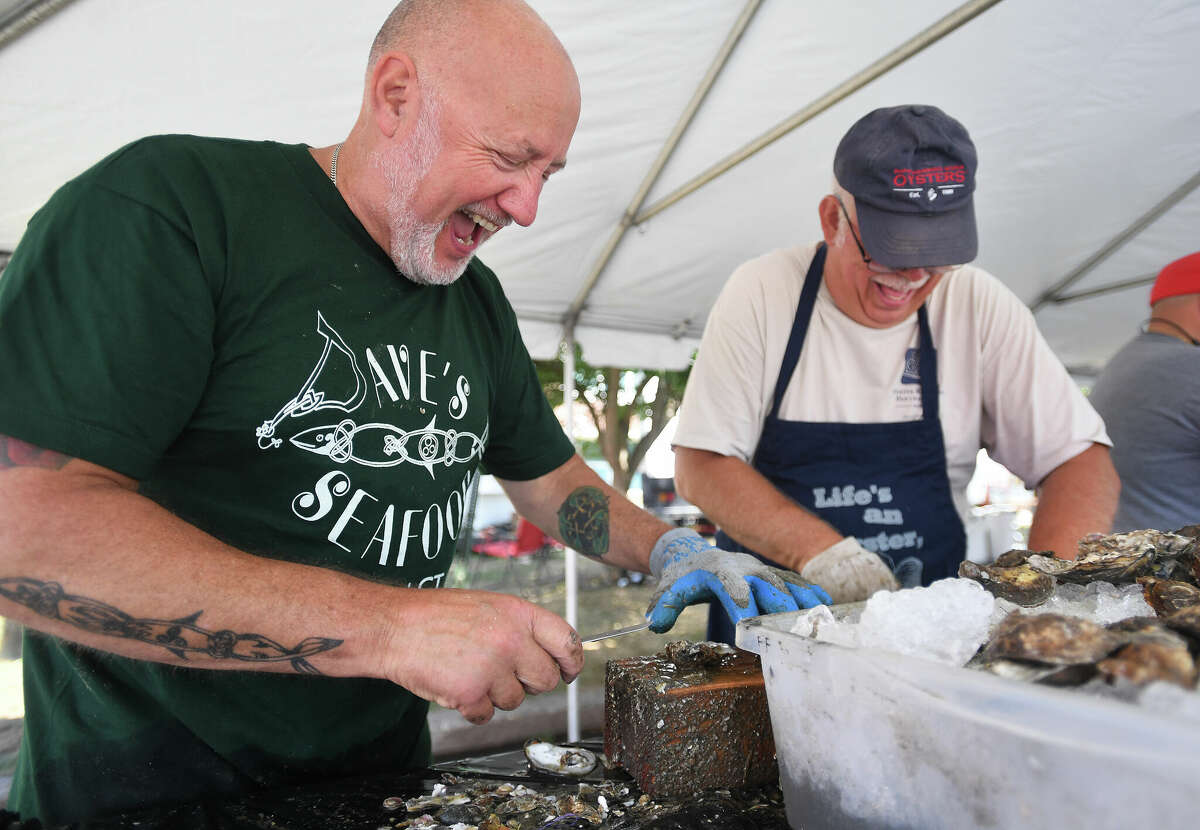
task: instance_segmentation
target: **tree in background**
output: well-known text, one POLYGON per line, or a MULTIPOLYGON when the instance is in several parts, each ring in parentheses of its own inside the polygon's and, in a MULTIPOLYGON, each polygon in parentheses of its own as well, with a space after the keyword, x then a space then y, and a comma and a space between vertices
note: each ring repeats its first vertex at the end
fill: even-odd
MULTIPOLYGON (((576 346, 575 373, 577 400, 586 406, 598 434, 597 442, 581 442, 580 451, 585 458, 603 457, 613 468, 613 488, 623 493, 627 491, 634 475, 651 446, 677 411, 691 369, 676 371, 591 366, 582 359, 580 347, 576 346), (631 439, 631 430, 638 420, 650 427, 639 439, 631 439)), ((543 390, 552 406, 557 407, 564 402, 563 363, 559 360, 534 361, 543 390)))

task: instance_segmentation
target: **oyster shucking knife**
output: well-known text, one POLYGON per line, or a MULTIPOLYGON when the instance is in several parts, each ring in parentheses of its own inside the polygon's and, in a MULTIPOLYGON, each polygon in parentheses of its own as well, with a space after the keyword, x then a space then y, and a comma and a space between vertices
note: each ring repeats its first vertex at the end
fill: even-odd
POLYGON ((594 642, 647 629, 649 625, 648 620, 641 623, 601 633, 582 640, 583 644, 594 642))

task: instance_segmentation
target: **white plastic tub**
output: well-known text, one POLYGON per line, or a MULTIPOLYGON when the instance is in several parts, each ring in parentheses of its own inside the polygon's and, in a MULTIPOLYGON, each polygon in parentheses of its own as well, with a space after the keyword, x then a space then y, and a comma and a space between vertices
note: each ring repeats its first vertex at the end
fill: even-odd
POLYGON ((1146 828, 1156 830, 1200 827, 1200 724, 1174 719, 1136 706, 1068 690, 1045 687, 871 649, 848 649, 790 633, 799 612, 752 618, 737 625, 737 645, 761 657, 789 825, 806 830, 858 828, 1055 828, 1146 828))

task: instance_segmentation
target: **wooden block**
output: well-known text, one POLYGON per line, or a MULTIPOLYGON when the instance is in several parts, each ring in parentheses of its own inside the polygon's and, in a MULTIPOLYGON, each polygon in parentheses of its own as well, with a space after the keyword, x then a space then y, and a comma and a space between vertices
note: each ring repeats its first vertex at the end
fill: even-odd
POLYGON ((606 671, 604 745, 606 755, 630 773, 644 793, 653 796, 679 796, 710 788, 757 788, 778 780, 778 771, 762 672, 758 656, 717 643, 670 643, 662 654, 608 661, 606 671))

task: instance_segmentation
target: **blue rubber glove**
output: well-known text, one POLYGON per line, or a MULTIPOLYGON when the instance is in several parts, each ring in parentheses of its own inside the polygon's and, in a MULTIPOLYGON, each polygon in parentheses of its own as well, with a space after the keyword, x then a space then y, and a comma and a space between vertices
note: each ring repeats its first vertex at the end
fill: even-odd
POLYGON ((680 528, 665 533, 656 543, 650 557, 651 573, 659 579, 659 589, 652 599, 647 614, 650 630, 661 634, 673 627, 681 611, 689 605, 714 599, 720 602, 733 622, 761 614, 798 610, 832 602, 829 595, 821 588, 791 571, 769 566, 749 554, 724 551, 709 545, 696 531, 680 528))

